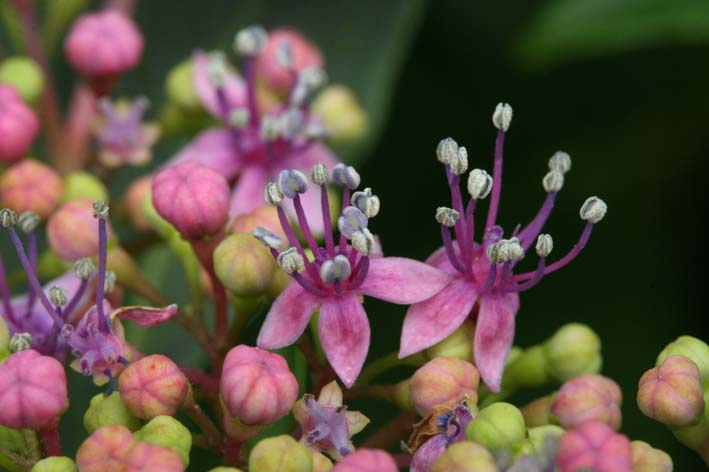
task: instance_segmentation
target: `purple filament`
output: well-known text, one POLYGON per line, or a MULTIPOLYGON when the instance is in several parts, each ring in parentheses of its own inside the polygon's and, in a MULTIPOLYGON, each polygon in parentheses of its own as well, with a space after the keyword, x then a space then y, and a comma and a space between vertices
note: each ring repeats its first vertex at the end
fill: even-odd
POLYGON ((104 311, 104 289, 106 273, 107 255, 107 230, 105 218, 99 218, 99 232, 98 272, 96 292, 96 306, 99 323, 99 330, 105 334, 111 333, 110 323, 104 311))
POLYGON ((455 252, 451 238, 449 230, 445 225, 441 225, 441 234, 443 241, 445 250, 448 258, 455 269, 462 274, 466 274, 466 270, 458 258, 455 252))
POLYGON ((0 258, 0 297, 2 297, 2 305, 6 315, 12 323, 17 324, 17 321, 14 316, 14 312, 11 305, 9 288, 6 275, 4 264, 1 255, 0 258))
POLYGON ((298 221, 300 225, 301 229, 309 247, 313 253, 313 254, 317 254, 318 250, 318 246, 315 241, 309 226, 299 194, 296 194, 293 200, 294 205, 298 221))
POLYGON ((324 229, 326 246, 327 251, 330 256, 334 257, 335 253, 334 246, 334 240, 332 232, 332 223, 329 204, 329 200, 326 185, 321 185, 321 206, 324 225, 324 229))

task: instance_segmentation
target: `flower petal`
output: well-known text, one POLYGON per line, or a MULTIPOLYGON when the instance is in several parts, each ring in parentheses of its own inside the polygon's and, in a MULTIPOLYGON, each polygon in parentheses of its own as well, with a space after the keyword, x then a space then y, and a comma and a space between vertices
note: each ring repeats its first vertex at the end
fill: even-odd
POLYGON ((346 415, 348 427, 350 435, 356 434, 363 430, 370 422, 369 418, 362 413, 358 411, 348 411, 344 414, 346 415))
POLYGON ((269 349, 277 349, 291 344, 297 340, 305 329, 311 316, 322 301, 305 290, 296 282, 292 281, 274 302, 263 324, 257 340, 257 345, 262 348, 269 349))
POLYGON ((321 163, 327 166, 331 170, 339 161, 328 147, 318 142, 314 142, 302 150, 291 153, 288 158, 279 165, 275 166, 271 169, 272 174, 277 175, 282 169, 298 169, 304 172, 308 175, 312 166, 316 164, 321 163))
POLYGON ((347 293, 339 297, 326 298, 321 307, 318 328, 321 343, 328 361, 348 389, 353 385, 360 372, 365 360, 369 348, 370 336, 370 326, 362 304, 357 294, 353 293, 347 293))
POLYGON ((446 436, 443 434, 437 434, 424 443, 415 453, 411 465, 410 472, 428 472, 435 461, 445 450, 448 442, 446 436))
POLYGON ((268 181, 268 177, 264 168, 260 166, 247 166, 239 177, 232 194, 229 213, 231 218, 241 214, 248 213, 256 209, 265 205, 264 198, 264 190, 268 181))
POLYGON ((421 262, 406 258, 392 257, 370 259, 368 273, 360 289, 366 295, 381 299, 392 303, 405 304, 417 303, 432 297, 445 287, 451 276, 421 262))
POLYGON ((478 297, 476 288, 471 282, 461 277, 456 277, 436 295, 422 302, 416 303, 410 307, 404 320, 402 331, 399 358, 405 357, 429 347, 445 338, 458 328, 469 315, 478 297))
POLYGON ((232 178, 242 168, 242 161, 240 156, 237 151, 232 137, 228 131, 220 129, 208 129, 197 136, 168 161, 166 165, 171 165, 188 160, 193 160, 201 163, 211 168, 222 175, 228 180, 232 178))
POLYGON ((333 381, 323 387, 321 390, 317 401, 322 405, 328 407, 337 408, 343 406, 343 393, 336 381, 333 381))
POLYGON ((160 308, 138 306, 128 306, 119 308, 112 313, 111 317, 130 320, 143 327, 149 327, 158 325, 168 320, 177 313, 178 308, 176 304, 172 304, 168 306, 160 308))
MULTIPOLYGON (((196 51, 193 56, 193 78, 195 91, 199 99, 208 111, 217 117, 221 117, 221 111, 218 102, 216 89, 208 77, 208 67, 209 59, 207 54, 202 51, 196 51)), ((242 107, 246 105, 246 88, 243 80, 227 68, 225 76, 224 90, 227 102, 230 107, 242 107)))
POLYGON ((499 391, 506 358, 511 346, 514 337, 515 323, 515 316, 519 307, 519 297, 517 293, 493 293, 480 297, 480 306, 474 341, 474 357, 480 376, 487 386, 494 392, 499 391))

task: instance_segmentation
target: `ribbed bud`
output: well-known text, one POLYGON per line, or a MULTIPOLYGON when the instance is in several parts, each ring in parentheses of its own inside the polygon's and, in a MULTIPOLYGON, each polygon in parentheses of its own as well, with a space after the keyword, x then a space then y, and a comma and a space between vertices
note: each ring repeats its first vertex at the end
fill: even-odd
POLYGON ((437 157, 440 162, 444 164, 449 164, 453 159, 457 157, 458 153, 458 144, 451 138, 445 138, 439 142, 436 152, 437 157))
POLYGON ((18 218, 16 212, 12 210, 7 208, 0 209, 0 225, 6 228, 14 227, 17 223, 18 218))
POLYGON ((365 228, 360 231, 355 232, 352 237, 351 240, 352 247, 356 250, 363 256, 368 256, 375 250, 376 246, 376 242, 371 232, 366 228, 365 228))
POLYGON ((588 198, 581 207, 580 214, 581 219, 593 224, 600 222, 604 217, 607 211, 607 206, 604 201, 597 197, 593 196, 588 198))
POLYGON ((241 108, 236 108, 230 111, 229 116, 229 123, 233 128, 240 129, 247 125, 249 121, 250 117, 250 113, 248 109, 243 107, 241 108))
POLYGON ((64 456, 49 456, 35 463, 30 472, 78 472, 77 466, 71 458, 64 456))
POLYGON ((486 198, 489 194, 493 185, 493 179, 484 169, 473 169, 470 173, 468 177, 467 189, 472 198, 477 200, 486 198))
POLYGON ((622 399, 622 394, 618 385, 612 380, 604 376, 593 374, 586 374, 572 379, 564 383, 558 393, 551 407, 551 411, 557 418, 560 425, 566 429, 572 429, 580 426, 587 421, 601 421, 615 430, 619 430, 621 423, 621 412, 620 407, 622 399))
POLYGON ((600 372, 602 362, 601 351, 601 341, 597 334, 587 326, 579 323, 570 323, 559 328, 550 339, 544 343, 548 364, 549 371, 552 376, 562 382, 582 374, 600 372))
POLYGON ((170 448, 179 455, 185 467, 189 466, 189 455, 192 444, 192 435, 190 431, 176 419, 170 416, 161 415, 156 417, 151 420, 144 426, 134 433, 134 438, 139 441, 170 448))
POLYGON ((19 215, 17 223, 20 230, 26 234, 33 232, 40 223, 40 218, 36 213, 27 211, 19 215))
POLYGON ((356 451, 346 456, 340 461, 336 463, 333 472, 396 472, 399 470, 394 459, 389 453, 382 450, 361 448, 356 451))
POLYGON ((371 188, 365 188, 364 191, 359 191, 354 193, 351 199, 352 205, 360 209, 367 218, 372 218, 376 216, 380 209, 380 201, 378 197, 372 193, 371 188))
POLYGON ((252 232, 253 237, 260 241, 261 243, 270 248, 279 251, 284 245, 284 241, 280 237, 273 233, 261 227, 256 227, 252 232))
POLYGON ((435 217, 437 222, 442 225, 449 227, 454 227, 460 216, 460 213, 453 209, 446 207, 438 207, 436 211, 435 217))
POLYGON ((549 256, 553 248, 553 240, 550 234, 540 234, 537 239, 536 247, 535 247, 537 255, 541 258, 545 258, 549 256))
POLYGON ((632 454, 632 468, 633 472, 673 472, 673 462, 670 456, 665 452, 659 449, 654 448, 649 444, 643 441, 636 440, 631 442, 632 454))
POLYGON ((16 333, 12 335, 9 342, 9 346, 10 352, 17 352, 26 350, 31 348, 31 342, 32 338, 31 333, 25 332, 20 333, 16 333))
POLYGON ((478 397, 477 391, 479 382, 479 375, 477 369, 471 364, 465 361, 448 357, 440 357, 427 362, 414 373, 410 384, 412 401, 418 413, 422 416, 426 416, 439 406, 446 406, 453 408, 463 400, 467 399, 467 405, 473 412, 476 408, 478 397))
POLYGON ((560 472, 578 472, 584 470, 591 470, 595 472, 632 472, 632 452, 629 440, 624 436, 615 432, 603 422, 590 421, 576 429, 567 431, 561 436, 559 450, 554 461, 560 472))
POLYGON ((550 170, 545 176, 542 181, 544 190, 548 193, 554 193, 559 192, 563 188, 564 182, 564 176, 562 172, 557 170, 550 170))
POLYGON ((305 262, 303 258, 294 247, 292 247, 280 253, 277 258, 277 263, 286 273, 291 274, 295 272, 303 272, 305 269, 305 262))
POLYGON ((306 175, 302 172, 298 170, 293 169, 291 170, 282 170, 279 174, 277 181, 278 188, 285 197, 293 198, 298 194, 306 193, 308 186, 308 180, 306 175))
POLYGON ((361 177, 354 167, 350 166, 346 166, 340 163, 333 168, 333 179, 335 182, 352 190, 356 189, 359 185, 361 181, 361 177))
POLYGON ((98 201, 93 201, 93 214, 95 218, 100 219, 107 219, 109 212, 109 206, 106 202, 98 201))
POLYGON ((252 450, 249 459, 249 466, 247 470, 265 472, 283 472, 288 471, 297 472, 301 472, 311 471, 313 466, 312 452, 289 435, 281 435, 260 440, 252 450))
POLYGON ((700 375, 705 383, 705 389, 707 388, 706 383, 709 379, 709 347, 703 340, 691 336, 685 335, 679 337, 664 348, 658 356, 656 361, 656 365, 660 365, 667 358, 674 355, 682 355, 693 361, 699 369, 700 375))
POLYGON ((275 182, 270 182, 265 186, 264 197, 265 202, 269 205, 276 206, 280 206, 283 200, 283 195, 280 190, 278 186, 275 182))
MULTIPOLYGON (((269 250, 250 234, 236 233, 225 238, 216 248, 213 255, 215 273, 224 286, 233 293, 240 296, 254 296, 262 294, 272 281, 276 268, 276 263, 269 250)), ((263 241, 274 243, 277 239, 279 248, 283 243, 277 236, 261 228, 253 231, 262 235, 263 241), (264 236, 256 230, 260 230, 268 235, 264 236)))
POLYGON ((332 260, 328 260, 323 263, 320 269, 320 277, 323 282, 328 283, 333 283, 337 281, 342 281, 348 279, 351 274, 351 266, 347 257, 338 253, 332 260))
POLYGON ((313 166, 310 173, 311 177, 311 181, 316 185, 326 185, 329 181, 329 171, 326 165, 319 163, 313 166))
POLYGON ((555 170, 560 172, 563 174, 567 173, 571 168, 571 159, 569 154, 562 151, 558 151, 553 154, 549 160, 548 165, 550 170, 555 170))
POLYGON ((466 438, 480 445, 491 451, 506 449, 515 449, 521 446, 525 438, 526 430, 523 416, 520 410, 510 403, 499 402, 482 409, 474 420, 469 423, 466 432, 466 438))
POLYGON ((468 155, 467 150, 464 146, 460 146, 457 153, 455 157, 451 158, 449 165, 452 174, 456 175, 460 175, 466 172, 468 168, 468 155))
POLYGON ((502 102, 497 105, 492 117, 493 125, 498 129, 506 132, 509 128, 513 115, 513 111, 510 105, 502 102))
POLYGON ((235 35, 233 47, 235 52, 239 55, 244 56, 254 56, 260 53, 265 47, 268 37, 266 32, 261 26, 251 26, 238 31, 236 35, 235 35))
POLYGON ((111 424, 119 424, 124 426, 134 432, 142 426, 142 421, 131 413, 125 406, 120 396, 120 392, 114 391, 111 395, 106 396, 102 393, 95 395, 91 400, 89 406, 84 415, 83 422, 86 431, 90 434, 103 426, 111 424))
POLYGON ((96 273, 96 269, 90 257, 85 257, 78 260, 74 263, 73 270, 75 274, 79 279, 84 280, 88 280, 93 277, 96 273))
POLYGON ((68 300, 68 296, 67 291, 64 287, 58 286, 52 286, 49 290, 49 298, 53 305, 58 306, 56 307, 61 307, 67 304, 68 300))
POLYGON ((497 472, 498 470, 495 460, 492 454, 482 446, 470 441, 464 441, 452 444, 435 461, 430 468, 430 472, 497 472))

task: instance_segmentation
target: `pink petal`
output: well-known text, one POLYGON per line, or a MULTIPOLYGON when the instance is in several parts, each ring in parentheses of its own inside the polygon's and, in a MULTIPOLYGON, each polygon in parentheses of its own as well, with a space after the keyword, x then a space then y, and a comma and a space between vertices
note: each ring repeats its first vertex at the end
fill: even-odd
POLYGON ((268 177, 264 168, 260 166, 247 166, 240 176, 234 188, 231 199, 229 214, 231 219, 237 215, 247 213, 265 205, 264 198, 264 190, 268 181, 268 177))
POLYGON ((242 166, 242 160, 236 149, 236 147, 232 137, 228 131, 220 129, 208 129, 197 136, 174 156, 168 160, 167 165, 171 165, 188 160, 193 160, 201 163, 221 174, 228 180, 238 173, 242 166))
POLYGON ((478 297, 475 285, 463 277, 454 277, 450 283, 434 296, 422 302, 416 303, 410 307, 404 320, 402 331, 399 358, 405 357, 429 347, 445 338, 458 328, 469 315, 478 297))
POLYGON ((131 320, 141 326, 149 327, 158 325, 168 320, 177 313, 178 306, 175 303, 166 307, 158 308, 139 306, 130 306, 122 307, 113 312, 112 315, 121 319, 131 320))
POLYGON ((514 337, 515 317, 519 307, 519 297, 517 293, 493 293, 480 297, 480 306, 478 319, 476 325, 474 344, 474 353, 475 363, 484 382, 494 393, 499 391, 506 358, 511 346, 514 337))
POLYGON ((274 166, 272 173, 277 174, 280 170, 294 168, 302 171, 309 175, 310 168, 316 164, 321 163, 325 165, 331 170, 339 161, 328 147, 320 143, 316 142, 308 146, 303 150, 289 155, 288 159, 281 163, 281 166, 274 166))
POLYGON ((437 434, 424 443, 415 453, 411 465, 410 472, 428 472, 435 461, 446 449, 448 442, 445 434, 437 434))
POLYGON ((370 326, 362 304, 357 294, 349 292, 339 297, 332 297, 325 299, 320 311, 318 331, 324 352, 329 362, 346 387, 350 388, 354 383, 360 372, 367 355, 370 339, 370 326))
MULTIPOLYGON (((324 224, 322 214, 321 196, 319 188, 311 188, 305 193, 301 195, 301 200, 311 231, 316 237, 323 234, 324 230, 324 224)), ((297 218, 292 199, 284 199, 282 206, 288 214, 291 221, 297 221, 297 218)), ((336 215, 332 215, 333 221, 336 221, 336 215)))
POLYGON ((292 281, 274 302, 265 320, 258 337, 257 344, 260 348, 271 349, 277 349, 291 344, 297 340, 305 329, 311 316, 322 300, 306 291, 296 282, 292 281))
MULTIPOLYGON (((216 89, 208 78, 208 55, 201 51, 197 51, 193 56, 193 78, 195 91, 199 99, 205 107, 215 116, 221 117, 221 110, 218 103, 216 89)), ((225 79, 224 89, 227 103, 231 108, 238 107, 242 107, 246 105, 246 88, 244 82, 227 68, 225 79)))
POLYGON ((369 259, 369 270, 364 282, 361 286, 361 291, 366 295, 381 299, 392 303, 403 304, 417 303, 432 297, 445 287, 450 279, 449 275, 428 265, 411 259, 395 257, 369 259))

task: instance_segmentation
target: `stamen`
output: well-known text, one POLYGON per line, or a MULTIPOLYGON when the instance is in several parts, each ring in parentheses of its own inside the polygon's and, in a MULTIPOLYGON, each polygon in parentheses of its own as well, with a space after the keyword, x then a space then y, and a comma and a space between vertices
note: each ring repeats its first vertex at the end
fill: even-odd
POLYGON ((115 389, 115 379, 112 373, 111 369, 105 369, 104 372, 104 376, 105 374, 108 378, 108 386, 105 392, 104 393, 104 397, 107 397, 111 395, 115 389))
POLYGON ((601 221, 604 217, 607 211, 607 206, 604 201, 597 197, 593 196, 588 198, 581 207, 580 212, 580 218, 592 224, 595 224, 601 221))
POLYGON ((456 175, 460 175, 466 172, 468 168, 468 157, 467 150, 464 146, 460 146, 455 156, 451 158, 449 165, 452 174, 456 175))
POLYGON ((117 279, 115 272, 111 271, 107 271, 106 273, 104 285, 104 290, 105 294, 109 294, 112 293, 115 288, 115 286, 117 279))
POLYGON ((106 220, 109 210, 109 206, 104 202, 95 201, 93 205, 94 213, 94 217, 98 219, 99 229, 98 266, 98 275, 96 291, 96 306, 100 331, 107 335, 111 331, 110 322, 104 311, 104 306, 107 258, 107 229, 106 220))
POLYGON ((67 292, 65 288, 60 286, 52 286, 49 290, 49 298, 55 307, 62 307, 66 305, 68 301, 68 296, 67 292))
POLYGON ((458 152, 458 146, 456 142, 451 138, 445 138, 439 142, 436 152, 437 157, 440 162, 444 164, 450 164, 451 160, 457 156, 458 152))
POLYGON ((484 169, 473 169, 469 174, 467 186, 468 191, 472 198, 476 200, 486 198, 489 194, 493 185, 493 179, 484 169))
POLYGON ((277 263, 286 273, 291 274, 295 272, 299 273, 305 271, 305 266, 304 257, 293 247, 291 247, 280 253, 277 258, 277 263))
POLYGON ((237 32, 234 39, 233 46, 234 50, 238 55, 245 56, 257 56, 264 48, 268 39, 268 36, 266 32, 261 26, 253 25, 237 32))
POLYGON ((352 273, 352 269, 349 261, 347 257, 343 255, 337 255, 332 260, 328 260, 323 263, 320 269, 320 277, 323 282, 328 283, 334 283, 337 281, 343 281, 348 279, 352 273))
POLYGON ((537 243, 535 248, 537 255, 541 258, 546 258, 551 252, 553 248, 553 241, 552 237, 548 234, 540 234, 537 239, 537 243))
POLYGON ((291 140, 295 139, 301 132, 304 126, 304 119, 303 114, 298 108, 291 108, 281 114, 280 118, 281 124, 281 128, 284 138, 291 140))
POLYGON ((282 130, 282 122, 277 118, 273 116, 268 115, 263 117, 261 121, 261 127, 260 131, 262 139, 267 142, 271 142, 276 140, 280 134, 282 130))
POLYGON ((315 240, 309 225, 299 194, 296 194, 293 200, 295 210, 300 227, 309 247, 313 254, 317 254, 318 250, 318 245, 315 240))
POLYGON ((365 257, 367 256, 361 258, 354 270, 352 278, 350 282, 349 289, 352 290, 359 288, 366 278, 369 268, 369 257, 365 257))
POLYGON ((502 181, 502 175, 503 153, 505 132, 508 130, 512 117, 512 109, 509 104, 499 103, 493 115, 493 123, 499 130, 496 138, 494 163, 493 172, 493 185, 491 201, 485 227, 487 231, 495 224, 499 206, 502 181))
POLYGON ((378 197, 372 194, 371 188, 365 188, 364 191, 359 191, 354 193, 351 199, 351 204, 360 209, 367 218, 372 218, 376 216, 380 209, 380 201, 378 197))
POLYGON ((310 173, 312 182, 317 185, 326 185, 329 181, 329 172, 328 167, 321 163, 318 163, 313 166, 310 173))
POLYGON ((321 198, 321 210, 323 218, 324 232, 327 252, 332 256, 334 253, 334 237, 332 233, 332 223, 330 211, 329 198, 326 185, 329 180, 329 173, 327 167, 323 164, 316 164, 311 171, 311 179, 320 186, 321 198))
POLYGON ((374 237, 370 231, 366 227, 364 229, 355 233, 352 238, 352 247, 363 256, 369 256, 374 249, 376 245, 374 237))
POLYGON ((519 233, 518 237, 521 242, 523 248, 526 250, 531 246, 535 238, 540 232, 554 208, 556 193, 553 192, 548 194, 544 201, 542 206, 537 214, 529 224, 519 233))
POLYGON ((510 105, 502 102, 497 105, 495 110, 493 114, 492 120, 495 127, 504 132, 508 131, 513 115, 513 111, 510 105))
POLYGON ((9 342, 9 348, 11 352, 15 353, 21 351, 26 350, 31 348, 32 335, 28 332, 20 332, 12 335, 9 342))
POLYGON ((267 204, 271 206, 280 206, 283 200, 283 195, 280 190, 278 186, 275 182, 269 182, 266 186, 264 192, 264 199, 267 204))
POLYGON ((340 162, 333 169, 333 181, 350 190, 356 189, 360 185, 361 178, 358 172, 351 166, 346 166, 340 162))
POLYGON ((460 261, 457 254, 455 252, 448 227, 441 223, 441 234, 443 241, 445 250, 448 258, 451 263, 456 270, 462 274, 466 274, 466 270, 460 261))
POLYGON ((277 251, 281 249, 284 245, 284 241, 279 237, 273 233, 261 227, 257 227, 252 231, 252 235, 263 244, 268 247, 277 251))
POLYGON ((550 170, 555 170, 559 171, 564 174, 568 172, 571 168, 571 159, 568 153, 562 151, 558 151, 553 154, 549 160, 548 165, 550 170))
POLYGON ((367 228, 368 222, 367 218, 360 209, 353 206, 349 206, 343 209, 341 216, 338 219, 338 228, 341 234, 348 239, 351 239, 355 233, 367 228))
POLYGON ((460 217, 460 213, 453 209, 446 207, 437 207, 435 218, 438 223, 447 227, 451 227, 455 226, 460 217))
POLYGON ((19 217, 17 221, 17 225, 23 233, 30 235, 36 228, 39 225, 40 219, 38 215, 32 212, 23 212, 19 217))
POLYGON ((298 170, 293 169, 291 170, 282 170, 279 174, 277 182, 278 188, 282 195, 292 199, 296 197, 296 195, 306 192, 308 187, 308 180, 306 175, 302 172, 298 170))
POLYGON ((564 175, 561 171, 557 170, 550 170, 545 176, 542 181, 544 190, 548 193, 557 193, 563 188, 564 180, 564 175))
POLYGON ((235 129, 239 130, 247 125, 249 121, 250 117, 250 113, 248 109, 244 108, 237 108, 229 111, 229 125, 235 129))

